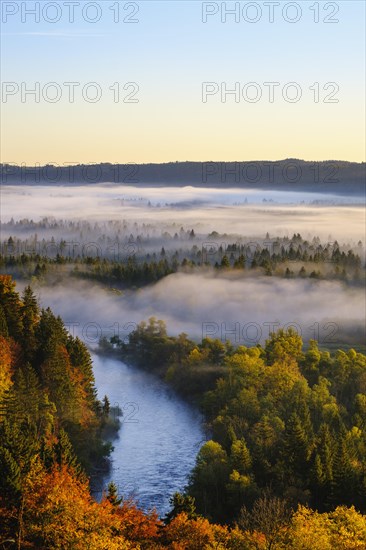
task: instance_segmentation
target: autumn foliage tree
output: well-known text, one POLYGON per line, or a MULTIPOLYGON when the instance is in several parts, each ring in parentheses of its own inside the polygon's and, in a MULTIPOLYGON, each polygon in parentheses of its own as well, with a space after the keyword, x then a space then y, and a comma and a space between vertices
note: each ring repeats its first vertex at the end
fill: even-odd
POLYGON ((366 517, 360 513, 365 511, 366 481, 366 357, 354 350, 340 351, 332 356, 312 343, 307 351, 303 352, 301 339, 291 330, 272 335, 265 347, 236 347, 206 338, 201 344, 193 343, 184 335, 169 337, 164 323, 154 318, 137 326, 127 346, 117 341, 113 345, 131 356, 136 350, 138 363, 149 359, 151 367, 170 380, 189 378, 184 390, 199 397, 213 437, 199 451, 186 492, 172 497, 172 509, 162 522, 155 510, 143 512, 136 503, 124 499, 112 483, 99 504, 91 497, 88 478, 89 467, 105 456, 109 450, 100 437, 110 411, 108 397, 103 404, 97 400, 90 354, 82 342, 67 332, 62 321, 48 309, 40 310, 32 290, 28 286, 20 297, 10 276, 0 276, 0 546, 10 549, 90 550, 285 550, 360 550, 366 548, 366 517))

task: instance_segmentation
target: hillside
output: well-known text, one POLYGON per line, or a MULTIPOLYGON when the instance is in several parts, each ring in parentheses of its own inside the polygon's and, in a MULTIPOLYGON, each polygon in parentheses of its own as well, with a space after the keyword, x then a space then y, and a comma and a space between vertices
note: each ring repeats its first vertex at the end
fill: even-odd
POLYGON ((306 161, 295 159, 286 159, 277 161, 203 162, 173 162, 158 164, 117 164, 103 163, 90 165, 80 164, 69 166, 46 165, 33 167, 5 164, 1 164, 2 183, 14 185, 26 184, 53 185, 61 184, 66 185, 105 183, 114 183, 137 186, 194 186, 208 188, 212 187, 223 188, 228 187, 269 189, 331 193, 343 195, 353 194, 360 196, 365 195, 365 163, 359 163, 333 160, 321 162, 306 161))

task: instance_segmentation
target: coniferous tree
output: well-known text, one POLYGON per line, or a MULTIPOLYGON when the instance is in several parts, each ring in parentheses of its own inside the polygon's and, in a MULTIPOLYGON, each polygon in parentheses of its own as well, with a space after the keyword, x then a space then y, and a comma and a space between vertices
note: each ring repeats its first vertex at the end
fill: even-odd
MULTIPOLYGON (((21 482, 21 471, 17 459, 5 445, 0 445, 0 470, 1 474, 0 479, 0 494, 2 497, 7 499, 8 504, 17 504, 21 496, 21 491, 22 487, 21 482)), ((0 429, 0 434, 3 435, 4 429, 0 429)))
POLYGON ((78 461, 76 457, 72 446, 69 438, 65 430, 61 428, 58 435, 58 441, 54 446, 55 462, 61 466, 66 465, 67 467, 72 469, 77 477, 83 477, 82 470, 78 461))
POLYGON ((251 455, 244 439, 235 440, 232 444, 230 455, 230 461, 233 469, 237 470, 241 474, 247 473, 250 470, 252 463, 251 455))
POLYGON ((22 342, 25 358, 28 361, 33 361, 37 347, 37 341, 35 333, 36 331, 36 326, 39 320, 39 310, 36 298, 30 286, 27 286, 24 291, 22 299, 23 303, 22 308, 23 329, 22 342))
POLYGON ((77 337, 75 338, 70 335, 68 338, 66 346, 70 359, 71 363, 83 376, 83 385, 88 397, 88 401, 91 406, 95 403, 97 394, 95 387, 95 382, 91 357, 85 344, 77 337))
POLYGON ((22 304, 18 294, 15 290, 15 283, 9 275, 0 275, 0 303, 4 312, 9 334, 20 342, 21 340, 23 327, 22 326, 22 316, 21 312, 22 304))
POLYGON ((338 437, 338 441, 337 448, 334 459, 333 470, 332 497, 336 504, 343 504, 350 505, 357 491, 357 479, 354 471, 352 467, 352 456, 347 441, 344 427, 338 437))
POLYGON ((116 485, 112 480, 108 485, 107 500, 114 506, 119 506, 123 502, 123 498, 119 498, 118 495, 118 489, 116 485))
POLYGON ((7 337, 8 337, 9 334, 8 329, 5 313, 3 308, 1 304, 0 305, 0 336, 7 337))
POLYGON ((61 345, 66 346, 68 338, 68 334, 60 317, 56 317, 49 308, 42 310, 39 322, 36 329, 36 336, 38 344, 36 356, 37 368, 47 359, 52 357, 56 350, 57 346, 61 345))
POLYGON ((177 492, 170 499, 170 503, 172 508, 166 515, 164 519, 164 523, 168 524, 181 513, 187 514, 188 519, 195 519, 198 517, 196 513, 195 500, 194 498, 188 495, 177 492))
POLYGON ((284 436, 284 456, 285 468, 287 469, 295 484, 303 484, 303 479, 305 478, 310 456, 308 439, 299 417, 296 413, 292 413, 286 425, 286 428, 284 436))

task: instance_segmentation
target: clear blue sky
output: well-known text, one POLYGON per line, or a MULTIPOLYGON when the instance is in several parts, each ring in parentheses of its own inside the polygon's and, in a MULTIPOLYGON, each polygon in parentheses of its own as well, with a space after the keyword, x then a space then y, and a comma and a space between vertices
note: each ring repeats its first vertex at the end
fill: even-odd
MULTIPOLYGON (((361 1, 315 2, 311 1, 283 2, 274 7, 274 23, 269 23, 269 9, 264 2, 251 2, 247 16, 253 20, 257 7, 263 11, 257 23, 245 22, 242 11, 249 2, 240 2, 241 14, 239 24, 231 16, 222 24, 220 12, 208 17, 207 23, 202 22, 203 3, 199 1, 148 1, 128 3, 105 0, 96 3, 100 18, 96 23, 89 23, 82 15, 83 7, 89 20, 98 14, 92 2, 75 2, 75 21, 70 23, 67 2, 40 2, 40 22, 20 8, 24 3, 29 10, 38 2, 2 2, 2 81, 16 83, 20 90, 5 100, 2 94, 2 160, 12 162, 138 162, 180 160, 237 160, 286 158, 363 160, 365 145, 365 3, 361 1), (231 95, 223 104, 219 92, 202 102, 202 82, 223 83, 230 89, 238 82, 241 90, 249 82, 256 82, 264 94, 258 103, 247 102, 241 96, 238 104, 231 95), (62 91, 61 101, 49 104, 41 95, 39 104, 30 96, 21 102, 21 86, 33 88, 36 81, 41 87, 50 82, 57 82, 62 91), (114 103, 112 91, 107 88, 115 83, 138 83, 137 103, 114 103), (99 103, 88 103, 81 95, 81 88, 88 82, 97 82, 103 94, 99 103), (283 100, 281 90, 287 82, 296 82, 302 91, 302 99, 295 104, 283 100), (296 4, 301 7, 301 18, 296 24, 285 21, 283 11, 285 4, 296 4), (324 103, 322 99, 334 89, 321 89, 328 82, 334 82, 340 87, 335 96, 339 103, 324 103), (265 82, 280 82, 273 104, 268 101, 265 82), (80 82, 73 105, 68 100, 68 91, 63 82, 80 82), (320 102, 314 103, 314 92, 308 88, 315 82, 320 82, 320 102), (122 22, 134 11, 134 4, 138 4, 139 12, 131 16, 137 23, 122 22), (119 4, 120 22, 114 23, 114 13, 110 8, 119 4), (338 5, 340 10, 332 16, 339 23, 324 23, 338 5), (58 12, 51 5, 45 14, 41 12, 46 4, 58 4, 58 12), (319 23, 314 22, 316 4, 319 6, 319 23), (59 17, 58 23, 44 20, 59 17), (18 13, 5 15, 18 8, 18 13)), ((289 6, 286 13, 290 19, 296 16, 295 7, 289 6)), ((208 9, 220 8, 221 2, 212 2, 208 9)), ((130 87, 122 93, 122 98, 134 89, 130 87)), ((227 7, 232 8, 236 2, 226 2, 227 7)))

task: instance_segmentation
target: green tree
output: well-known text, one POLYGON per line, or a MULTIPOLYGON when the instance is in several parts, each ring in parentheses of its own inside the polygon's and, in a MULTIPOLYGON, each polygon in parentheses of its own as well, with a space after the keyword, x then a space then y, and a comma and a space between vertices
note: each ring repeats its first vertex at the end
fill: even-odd
POLYGON ((292 413, 286 424, 284 436, 284 460, 285 470, 287 470, 289 475, 289 480, 292 478, 293 483, 296 487, 298 484, 301 488, 306 482, 306 478, 311 452, 307 433, 304 429, 299 417, 296 413, 292 413))
POLYGON ((31 361, 33 360, 37 349, 36 326, 39 320, 39 310, 36 298, 30 286, 27 286, 24 290, 22 298, 23 304, 21 310, 22 310, 23 328, 22 340, 23 348, 26 360, 31 361))
POLYGON ((71 468, 77 477, 84 479, 82 470, 73 449, 72 445, 68 436, 65 430, 61 428, 58 435, 58 439, 57 443, 55 443, 53 448, 54 452, 55 462, 61 466, 66 465, 71 468))
POLYGON ((8 337, 8 328, 5 313, 3 308, 1 304, 0 305, 0 336, 7 337, 8 337))
POLYGON ((18 294, 15 290, 16 284, 9 275, 0 275, 0 303, 4 312, 9 334, 20 342, 22 337, 22 304, 18 294))
POLYGON ((237 470, 241 474, 245 474, 251 469, 252 461, 250 453, 244 439, 237 439, 232 443, 230 455, 230 461, 233 469, 237 470))
POLYGON ((220 265, 221 268, 224 269, 229 269, 231 267, 229 259, 226 254, 222 257, 222 259, 220 265))
POLYGON ((224 496, 229 472, 227 454, 218 442, 208 441, 202 447, 199 452, 196 460, 196 464, 192 472, 189 485, 189 494, 195 498, 198 513, 202 513, 207 517, 213 516, 217 518, 225 519, 226 515, 224 496))
POLYGON ((107 499, 112 505, 117 507, 118 506, 123 502, 123 498, 119 498, 118 495, 118 489, 116 485, 112 480, 108 485, 107 499))
POLYGON ((268 362, 270 365, 277 361, 284 361, 285 359, 294 360, 299 360, 302 356, 302 349, 303 343, 301 337, 292 327, 287 330, 280 329, 277 333, 272 333, 266 342, 265 349, 268 362))
POLYGON ((166 524, 170 523, 173 519, 183 512, 187 514, 188 519, 196 519, 197 517, 195 503, 195 499, 191 496, 186 494, 182 494, 177 491, 170 499, 170 503, 172 508, 166 515, 164 519, 166 524))

